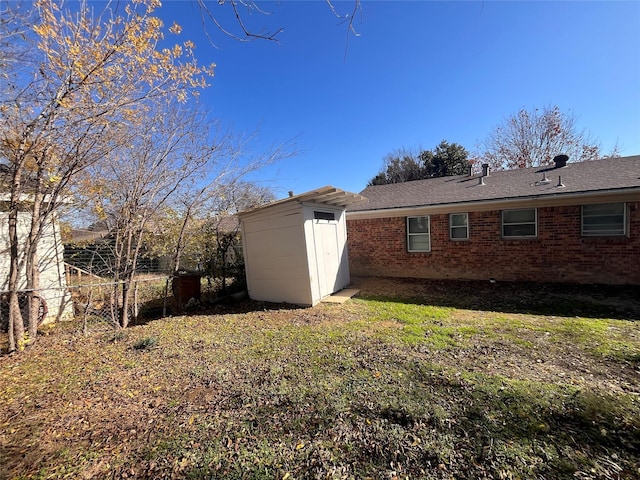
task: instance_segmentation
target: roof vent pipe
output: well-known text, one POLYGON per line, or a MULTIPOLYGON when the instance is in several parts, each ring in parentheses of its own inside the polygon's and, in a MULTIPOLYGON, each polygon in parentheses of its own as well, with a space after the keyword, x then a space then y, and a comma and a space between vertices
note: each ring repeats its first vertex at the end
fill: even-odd
POLYGON ((482 164, 482 176, 484 177, 489 176, 489 164, 485 163, 486 164, 482 164))
POLYGON ((294 196, 294 192, 292 191, 288 191, 288 194, 290 198, 294 196))
POLYGON ((478 185, 485 185, 484 178, 483 176, 480 176, 478 180, 478 185))
POLYGON ((569 158, 567 155, 561 154, 563 155, 557 155, 553 160, 555 164, 555 168, 560 168, 565 167, 569 158))
POLYGON ((562 179, 560 175, 558 178, 558 182, 557 187, 562 187, 566 186, 562 183, 562 179))

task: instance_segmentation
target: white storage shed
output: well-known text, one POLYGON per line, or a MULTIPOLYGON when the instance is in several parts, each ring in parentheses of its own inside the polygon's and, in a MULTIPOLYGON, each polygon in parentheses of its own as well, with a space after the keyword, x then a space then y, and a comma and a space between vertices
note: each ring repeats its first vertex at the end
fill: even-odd
POLYGON ((325 297, 348 286, 350 280, 346 241, 346 206, 365 200, 362 196, 329 186, 284 199, 240 213, 243 248, 249 298, 261 301, 284 302, 302 305, 315 305, 325 297))

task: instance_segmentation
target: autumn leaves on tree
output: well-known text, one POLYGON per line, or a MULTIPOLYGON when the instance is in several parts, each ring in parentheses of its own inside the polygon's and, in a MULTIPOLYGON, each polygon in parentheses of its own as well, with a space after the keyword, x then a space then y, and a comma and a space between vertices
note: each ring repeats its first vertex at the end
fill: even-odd
MULTIPOLYGON (((6 58, 18 58, 22 61, 7 61, 0 110, 2 125, 0 141, 1 155, 9 170, 11 179, 8 205, 9 240, 11 260, 8 286, 10 303, 10 350, 19 350, 35 339, 37 324, 28 318, 29 336, 25 335, 17 294, 23 266, 30 298, 39 288, 37 245, 43 228, 66 197, 73 192, 83 173, 105 162, 114 162, 123 147, 130 144, 140 130, 177 104, 190 101, 213 74, 213 66, 200 66, 194 56, 190 40, 179 41, 180 27, 174 24, 167 32, 159 18, 153 15, 160 2, 154 0, 134 1, 121 10, 109 3, 103 12, 94 11, 95 5, 85 2, 60 6, 59 2, 42 0, 35 3, 32 12, 10 10, 18 7, 10 4, 3 6, 3 32, 19 32, 0 42, 6 58), (19 237, 17 226, 18 213, 27 209, 31 215, 31 224, 25 239, 19 237), (172 48, 159 48, 167 33, 179 39, 172 48)), ((97 182, 92 188, 98 193, 104 183, 97 182)))

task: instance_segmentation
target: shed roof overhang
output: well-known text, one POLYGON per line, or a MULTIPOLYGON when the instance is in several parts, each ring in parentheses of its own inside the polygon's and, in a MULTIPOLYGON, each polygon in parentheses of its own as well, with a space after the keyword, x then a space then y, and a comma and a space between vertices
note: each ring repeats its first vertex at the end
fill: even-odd
POLYGON ((347 192, 331 186, 326 186, 318 189, 283 199, 242 212, 237 215, 241 218, 276 206, 279 206, 288 203, 296 203, 300 204, 307 203, 321 204, 333 207, 346 208, 366 200, 363 196, 355 193, 347 192))
POLYGON ((581 192, 575 193, 551 195, 543 195, 475 201, 458 202, 441 204, 423 205, 369 210, 347 211, 347 219, 352 220, 419 215, 454 213, 508 209, 576 205, 600 203, 631 202, 640 202, 640 188, 623 188, 614 190, 581 192))

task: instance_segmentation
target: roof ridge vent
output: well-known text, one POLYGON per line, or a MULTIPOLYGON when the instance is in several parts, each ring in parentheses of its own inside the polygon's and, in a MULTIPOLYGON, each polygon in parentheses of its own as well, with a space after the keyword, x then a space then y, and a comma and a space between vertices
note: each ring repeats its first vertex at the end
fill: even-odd
POLYGON ((562 154, 560 155, 555 156, 553 160, 555 164, 555 168, 561 168, 566 167, 569 156, 567 155, 562 154))

